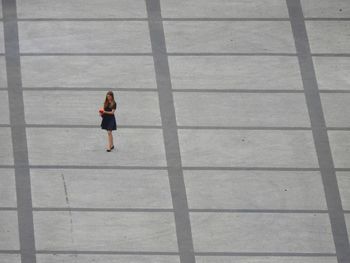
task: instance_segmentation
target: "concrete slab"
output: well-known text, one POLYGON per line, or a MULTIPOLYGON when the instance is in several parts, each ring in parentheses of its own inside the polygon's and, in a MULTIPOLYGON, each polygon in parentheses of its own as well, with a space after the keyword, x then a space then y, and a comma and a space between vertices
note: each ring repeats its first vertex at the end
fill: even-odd
POLYGON ((1 254, 0 256, 0 260, 1 262, 10 263, 21 263, 21 256, 18 254, 1 254))
POLYGON ((105 88, 156 88, 153 58, 150 56, 108 56, 45 56, 35 57, 25 56, 21 58, 23 87, 97 87, 105 88))
POLYGON ((196 263, 277 263, 281 262, 286 263, 337 263, 337 257, 309 257, 311 256, 303 257, 295 256, 291 257, 285 256, 281 257, 277 256, 236 256, 232 257, 226 256, 212 256, 208 257, 202 256, 196 256, 196 263))
POLYGON ((7 76, 5 62, 5 58, 4 56, 0 56, 0 88, 6 88, 7 86, 7 76))
POLYGON ((348 0, 336 0, 332 1, 324 0, 301 0, 301 1, 304 17, 308 18, 312 17, 323 18, 346 18, 350 17, 350 8, 348 0))
POLYGON ((0 158, 0 165, 12 165, 14 164, 13 157, 13 152, 12 143, 11 132, 10 128, 6 127, 0 127, 0 143, 1 147, 0 158))
POLYGON ((245 167, 318 167, 318 164, 311 131, 257 130, 196 130, 182 129, 178 130, 183 167, 184 166, 236 167, 234 166, 245 167))
POLYGON ((349 104, 350 94, 329 93, 321 94, 321 99, 327 127, 350 127, 350 121, 348 116, 350 115, 350 106, 349 104))
POLYGON ((138 129, 120 128, 114 132, 114 142, 117 150, 113 151, 109 153, 104 150, 107 144, 107 131, 97 128, 26 128, 27 134, 29 158, 30 165, 74 165, 89 166, 93 165, 112 166, 120 165, 131 166, 166 166, 165 154, 162 131, 161 129, 138 129))
POLYGON ((336 168, 349 168, 350 166, 349 160, 350 158, 350 133, 349 131, 333 130, 329 130, 328 132, 329 140, 333 158, 334 164, 336 168))
POLYGON ((0 233, 1 238, 0 241, 0 249, 3 250, 18 250, 19 248, 19 239, 18 224, 17 211, 0 211, 0 226, 1 224, 0 233))
POLYGON ((348 44, 350 40, 350 35, 345 32, 350 32, 350 21, 305 21, 306 26, 312 54, 313 53, 350 53, 350 48, 348 44))
POLYGON ((8 97, 8 93, 9 92, 0 90, 0 113, 1 111, 0 118, 0 124, 10 124, 9 115, 9 108, 8 97))
POLYGON ((0 171, 0 206, 3 207, 17 207, 16 192, 14 169, 9 169, 1 168, 0 171))
POLYGON ((350 172, 345 172, 340 171, 336 172, 339 190, 340 192, 343 210, 350 210, 350 172))
POLYGON ((194 0, 184 1, 161 0, 161 6, 162 16, 165 18, 227 18, 248 18, 246 17, 255 18, 284 18, 288 17, 288 13, 286 5, 284 1, 274 0, 264 0, 260 1, 254 0, 243 1, 221 0, 212 1, 208 0, 194 0), (178 8, 180 4, 181 8, 178 8))
POLYGON ((202 171, 184 171, 184 176, 189 207, 193 209, 316 209, 327 209, 320 172, 297 172, 275 171, 202 171))
POLYGON ((260 252, 309 253, 334 253, 335 251, 328 214, 289 214, 267 213, 207 213, 197 212, 195 213, 190 213, 195 252, 211 251, 212 252, 260 252))
MULTIPOLYGON (((173 263, 180 263, 179 256, 165 255, 107 255, 103 254, 99 255, 94 255, 72 254, 73 255, 57 254, 50 255, 42 254, 37 254, 37 263, 58 263, 67 262, 84 263, 88 263, 92 262, 97 263, 123 263, 127 262, 138 263, 166 263, 164 262, 173 263)), ((327 262, 320 262, 323 263, 329 263, 327 262)))
POLYGON ((56 212, 38 211, 34 213, 35 241, 37 250, 81 250, 86 251, 90 250, 97 251, 158 251, 177 252, 177 243, 173 213, 165 212, 160 213, 150 212, 140 212, 136 213, 122 212, 56 212))
POLYGON ((19 31, 19 36, 20 52, 43 53, 94 53, 98 52, 103 53, 109 53, 116 52, 120 53, 136 52, 140 53, 145 52, 151 52, 150 40, 149 36, 148 23, 144 21, 40 21, 24 22, 22 21, 18 23, 19 31))
POLYGON ((0 53, 4 53, 5 52, 4 41, 4 35, 3 22, 0 21, 0 53))
POLYGON ((272 21, 183 21, 164 21, 165 38, 168 52, 215 52, 219 53, 232 52, 236 53, 255 52, 275 53, 284 52, 295 53, 295 47, 290 23, 285 21, 280 21, 276 22, 272 21))
POLYGON ((350 237, 350 214, 345 214, 345 219, 347 227, 347 232, 350 237))
POLYGON ((62 207, 85 208, 168 208, 172 209, 172 202, 167 171, 157 170, 130 170, 76 169, 72 170, 66 169, 49 170, 41 169, 31 169, 31 179, 33 202, 33 207, 62 207))
POLYGON ((313 57, 314 65, 318 83, 319 89, 330 90, 350 90, 350 77, 348 73, 350 70, 350 57, 313 57))
POLYGON ((144 1, 138 1, 120 0, 116 1, 112 0, 80 0, 76 1, 62 0, 58 1, 50 0, 31 0, 30 2, 23 0, 17 0, 17 12, 19 18, 97 18, 145 18, 147 17, 145 5, 144 1))
POLYGON ((259 90, 272 89, 279 89, 302 90, 302 83, 297 57, 277 56, 170 56, 168 57, 173 89, 216 89, 220 90, 227 89, 242 89, 246 90, 255 89, 259 90))
MULTIPOLYGON (((5 0, 4 14, 14 23, 7 23, 6 39, 14 43, 5 63, 3 21, 0 26, 0 127, 0 218, 0 262, 20 261, 19 253, 38 263, 85 262, 112 263, 131 262, 202 263, 209 262, 336 263, 336 253, 348 262, 346 247, 346 226, 336 215, 342 212, 334 178, 322 185, 320 171, 303 171, 304 168, 319 168, 315 145, 319 148, 320 160, 330 163, 327 136, 318 128, 324 127, 323 115, 327 125, 347 126, 347 97, 321 92, 324 113, 317 97, 307 92, 317 136, 313 139, 300 76, 314 88, 350 91, 349 26, 349 1, 301 0, 303 11, 298 2, 274 0, 194 0, 180 1, 162 0, 158 1, 100 0, 16 0, 5 0), (24 93, 24 107, 14 113, 27 117, 17 127, 28 136, 18 136, 18 129, 11 130, 15 142, 21 137, 28 145, 28 152, 15 151, 16 167, 29 160, 30 165, 44 166, 30 169, 24 178, 19 169, 16 177, 24 179, 15 190, 11 131, 8 126, 7 78, 5 67, 12 83, 24 84, 18 98, 24 93), (104 152, 108 136, 98 126, 100 120, 96 112, 103 99, 107 89, 115 90, 120 108, 117 116, 118 124, 136 126, 132 128, 120 128, 113 133, 117 150, 110 153, 104 152), (308 58, 308 38, 313 52, 342 53, 335 56, 313 56, 318 86, 308 58), (159 98, 164 116, 177 117, 163 120, 162 127, 141 129, 139 125, 160 126, 159 98), (324 18, 307 21, 308 36, 304 35, 302 13, 307 17, 324 18), (18 55, 16 34, 18 21, 21 52, 34 53, 18 55), (327 210, 323 188, 330 192, 328 202, 330 214, 318 210, 327 210), (32 206, 54 211, 34 211, 34 226, 32 222, 32 206), (165 18, 164 31, 156 20, 159 16, 165 18), (187 212, 191 209, 214 209, 208 212, 187 212), (296 56, 295 39, 300 49, 305 51, 296 56), (90 208, 90 212, 73 210, 68 208, 90 208), (185 178, 168 176, 167 164, 171 175, 183 174, 185 178), (316 210, 312 213, 293 211, 298 209, 316 210), (6 208, 18 206, 19 214, 6 208), (27 128, 25 124, 39 124, 37 128, 27 128), (288 129, 299 125, 308 129, 288 129), (194 129, 185 128, 177 125, 192 125, 194 129), (86 124, 96 128, 77 128, 86 124), (242 209, 242 213, 223 209, 242 209), (174 212, 156 210, 173 208, 174 212), (230 255, 225 252, 248 253, 230 255), (291 9, 290 16, 287 11, 287 2, 291 9), (16 189, 20 198, 16 204, 16 189), (224 252, 221 256, 209 252, 224 252), (164 50, 172 53, 164 57, 164 50), (170 137, 163 137, 163 129, 170 137), (19 237, 23 246, 19 250, 19 237), (186 167, 181 172, 178 165, 186 167)), ((349 169, 350 131, 343 130, 328 132, 335 166, 349 169)), ((349 172, 340 172, 337 176, 343 209, 349 209, 349 172)), ((346 213, 348 227, 350 215, 346 213)))
MULTIPOLYGON (((103 104, 106 95, 106 91, 34 91, 24 91, 25 118, 28 124, 70 124, 77 125, 81 124, 100 125, 102 119, 98 114, 98 110, 103 104)), ((114 91, 115 99, 117 103, 117 110, 115 114, 118 125, 161 125, 160 112, 159 108, 158 95, 157 91, 152 92, 130 91, 114 91)))
POLYGON ((278 126, 299 127, 310 127, 310 122, 307 110, 304 94, 267 94, 255 93, 220 93, 176 92, 174 95, 174 102, 176 111, 177 125, 208 126, 267 126, 274 127, 278 126))

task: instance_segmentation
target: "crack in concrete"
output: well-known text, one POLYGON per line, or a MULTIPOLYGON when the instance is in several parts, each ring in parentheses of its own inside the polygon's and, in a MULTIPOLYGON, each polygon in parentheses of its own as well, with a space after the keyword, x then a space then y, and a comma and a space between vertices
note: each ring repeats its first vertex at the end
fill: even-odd
POLYGON ((73 245, 75 244, 73 230, 73 226, 72 213, 68 196, 68 192, 66 183, 65 178, 63 173, 61 173, 61 175, 63 183, 65 193, 65 197, 66 203, 68 207, 68 210, 70 218, 70 224, 71 240, 73 245))

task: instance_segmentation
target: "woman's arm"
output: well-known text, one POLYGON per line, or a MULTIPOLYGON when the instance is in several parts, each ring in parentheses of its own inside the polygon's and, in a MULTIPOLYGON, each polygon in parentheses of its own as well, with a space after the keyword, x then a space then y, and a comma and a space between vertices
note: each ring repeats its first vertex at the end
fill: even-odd
POLYGON ((106 114, 113 115, 116 110, 114 109, 111 110, 113 111, 105 111, 102 113, 106 114))

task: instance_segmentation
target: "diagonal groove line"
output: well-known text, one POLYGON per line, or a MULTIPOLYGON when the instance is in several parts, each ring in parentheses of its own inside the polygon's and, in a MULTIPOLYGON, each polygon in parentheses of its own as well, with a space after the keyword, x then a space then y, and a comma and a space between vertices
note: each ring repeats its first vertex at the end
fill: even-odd
POLYGON ((8 86, 9 108, 10 113, 11 133, 13 149, 15 177, 16 189, 19 239, 21 254, 21 263, 36 263, 34 232, 30 178, 26 132, 25 127, 24 109, 20 61, 17 18, 16 1, 12 0, 2 0, 2 8, 4 20, 4 31, 5 53, 8 86))
POLYGON ((305 92, 305 96, 311 124, 315 147, 316 149, 327 204, 329 212, 329 216, 337 257, 338 263, 346 263, 350 262, 350 251, 347 231, 344 214, 342 207, 338 185, 327 132, 319 91, 311 54, 310 47, 300 0, 286 0, 296 47, 303 84, 305 92))
POLYGON ((165 149, 168 169, 168 174, 173 204, 177 239, 181 263, 195 263, 191 228, 185 187, 182 168, 175 112, 168 61, 166 50, 165 38, 160 6, 160 0, 145 0, 147 9, 148 20, 150 35, 157 85, 159 100, 159 104, 161 116, 165 149))

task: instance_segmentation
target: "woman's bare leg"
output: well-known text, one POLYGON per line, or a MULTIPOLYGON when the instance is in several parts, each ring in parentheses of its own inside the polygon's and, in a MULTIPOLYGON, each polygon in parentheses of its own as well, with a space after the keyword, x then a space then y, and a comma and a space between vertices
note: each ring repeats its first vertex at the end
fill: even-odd
POLYGON ((109 130, 107 131, 108 135, 108 150, 110 150, 113 144, 112 131, 109 130))

